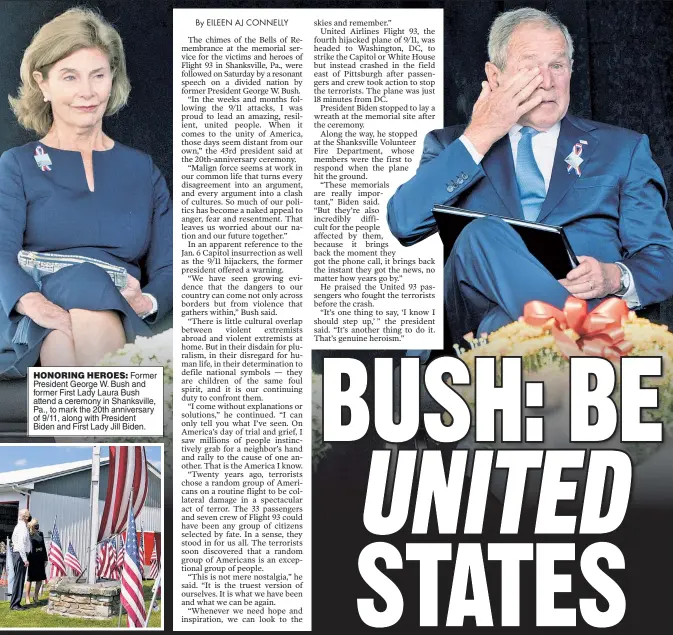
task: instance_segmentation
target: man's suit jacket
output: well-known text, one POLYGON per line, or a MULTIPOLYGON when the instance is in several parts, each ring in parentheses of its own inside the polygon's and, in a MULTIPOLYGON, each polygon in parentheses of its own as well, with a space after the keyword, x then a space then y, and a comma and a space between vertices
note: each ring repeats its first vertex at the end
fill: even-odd
MULTIPOLYGON (((661 172, 652 159, 647 136, 629 130, 567 115, 562 120, 548 193, 537 222, 563 226, 576 254, 596 257, 601 262, 623 262, 631 271, 642 306, 665 300, 673 294, 673 231, 665 210, 666 189, 661 172), (569 171, 565 159, 580 140, 582 147, 580 175, 573 169, 569 171)), ((388 204, 388 221, 392 232, 405 246, 414 244, 438 230, 431 211, 435 204, 445 204, 483 212, 523 219, 509 137, 505 136, 496 143, 478 166, 459 138, 465 126, 455 126, 430 132, 425 139, 421 161, 415 176, 398 188, 388 204)))

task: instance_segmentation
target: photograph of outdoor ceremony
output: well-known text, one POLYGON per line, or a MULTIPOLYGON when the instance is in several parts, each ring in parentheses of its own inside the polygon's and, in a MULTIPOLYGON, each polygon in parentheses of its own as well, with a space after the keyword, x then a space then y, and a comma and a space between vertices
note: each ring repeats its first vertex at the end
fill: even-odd
POLYGON ((0 628, 161 628, 163 624, 161 606, 163 511, 163 445, 13 445, 0 445, 0 565, 0 628))

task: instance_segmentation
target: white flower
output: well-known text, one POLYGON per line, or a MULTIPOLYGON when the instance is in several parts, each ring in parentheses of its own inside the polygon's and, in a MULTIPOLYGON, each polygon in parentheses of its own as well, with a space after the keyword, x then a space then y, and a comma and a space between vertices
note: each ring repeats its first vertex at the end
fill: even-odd
POLYGON ((167 426, 172 425, 173 393, 173 329, 169 329, 151 337, 137 337, 135 342, 127 344, 117 351, 107 354, 100 362, 100 366, 162 366, 164 370, 164 401, 166 412, 167 426))

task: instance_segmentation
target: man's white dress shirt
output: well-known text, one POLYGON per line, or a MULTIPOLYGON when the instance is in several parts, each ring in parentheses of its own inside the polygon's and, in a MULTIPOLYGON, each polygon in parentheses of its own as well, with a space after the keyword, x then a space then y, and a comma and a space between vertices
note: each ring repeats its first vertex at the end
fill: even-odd
POLYGON ((31 544, 29 531, 26 522, 20 519, 13 531, 12 538, 12 547, 14 552, 18 552, 23 562, 27 563, 27 555, 31 550, 31 544))
POLYGON ((150 299, 152 306, 150 310, 144 313, 139 315, 140 318, 143 319, 152 315, 158 311, 158 304, 156 298, 151 294, 146 293, 142 293, 142 295, 150 299))

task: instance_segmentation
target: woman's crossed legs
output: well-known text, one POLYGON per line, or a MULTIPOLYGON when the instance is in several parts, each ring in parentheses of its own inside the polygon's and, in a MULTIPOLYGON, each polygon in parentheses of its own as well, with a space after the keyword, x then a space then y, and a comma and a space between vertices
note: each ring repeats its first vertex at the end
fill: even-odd
POLYGON ((42 366, 96 366, 106 354, 117 350, 125 345, 126 341, 124 329, 118 313, 114 311, 98 311, 73 308, 69 310, 72 328, 72 338, 61 331, 54 330, 49 333, 43 342, 40 353, 40 362, 42 366))

